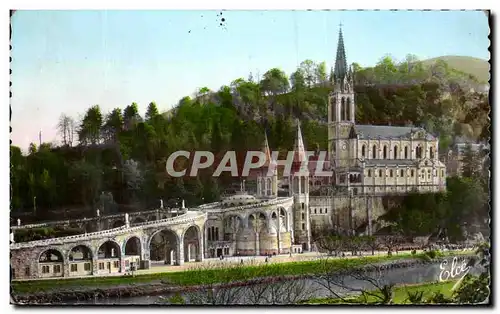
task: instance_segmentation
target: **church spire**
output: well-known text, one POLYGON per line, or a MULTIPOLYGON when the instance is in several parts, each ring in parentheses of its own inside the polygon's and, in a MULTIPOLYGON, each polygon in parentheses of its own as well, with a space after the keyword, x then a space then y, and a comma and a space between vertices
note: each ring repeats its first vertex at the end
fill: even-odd
POLYGON ((300 126, 300 122, 298 118, 296 121, 297 127, 297 131, 294 146, 294 157, 293 161, 295 162, 302 163, 307 163, 307 156, 305 151, 305 147, 300 126))
POLYGON ((342 24, 340 24, 338 43, 337 50, 336 59, 335 63, 334 76, 338 81, 343 82, 343 81, 346 76, 348 71, 346 55, 342 31, 342 24))

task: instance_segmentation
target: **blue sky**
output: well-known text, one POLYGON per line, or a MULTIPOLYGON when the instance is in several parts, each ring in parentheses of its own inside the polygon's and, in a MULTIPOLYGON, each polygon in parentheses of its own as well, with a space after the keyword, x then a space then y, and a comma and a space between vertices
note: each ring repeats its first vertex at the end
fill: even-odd
POLYGON ((38 132, 42 129, 42 141, 57 141, 56 124, 61 112, 77 118, 91 105, 99 104, 104 114, 116 107, 122 108, 137 101, 142 115, 150 101, 155 101, 161 112, 169 109, 181 98, 204 86, 215 89, 240 77, 247 78, 251 71, 255 77, 273 67, 278 67, 290 74, 302 60, 326 61, 329 68, 334 64, 339 25, 342 21, 348 62, 356 62, 364 66, 371 66, 386 54, 402 60, 409 52, 422 59, 445 55, 461 55, 489 59, 488 21, 484 13, 469 11, 436 12, 414 11, 223 11, 220 17, 220 11, 17 11, 12 20, 12 111, 12 143, 26 150, 30 142, 38 143, 38 132), (221 18, 226 19, 221 27, 221 18))

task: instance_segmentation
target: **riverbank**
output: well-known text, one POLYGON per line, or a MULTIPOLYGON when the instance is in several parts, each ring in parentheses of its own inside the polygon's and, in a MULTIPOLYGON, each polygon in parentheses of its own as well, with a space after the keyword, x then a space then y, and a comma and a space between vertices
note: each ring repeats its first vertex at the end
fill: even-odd
POLYGON ((435 263, 439 260, 431 260, 424 254, 418 254, 414 256, 409 255, 364 257, 360 258, 333 258, 301 262, 268 264, 260 266, 248 266, 234 265, 224 268, 216 268, 208 269, 204 267, 177 272, 152 274, 133 277, 131 276, 84 279, 53 280, 22 282, 12 283, 12 295, 14 303, 54 303, 71 302, 98 298, 148 296, 202 289, 217 287, 227 287, 284 280, 310 276, 327 270, 340 272, 349 269, 368 267, 375 265, 383 265, 385 269, 411 267, 427 263, 435 263))
MULTIPOLYGON (((446 297, 450 297, 453 293, 452 289, 457 281, 453 281, 412 284, 399 285, 393 288, 393 300, 392 304, 419 304, 417 303, 413 303, 408 300, 410 294, 414 294, 418 292, 422 292, 422 300, 426 300, 432 297, 434 294, 439 293, 446 297)), ((380 299, 370 294, 366 299, 360 295, 355 295, 357 296, 347 297, 342 299, 336 298, 318 298, 309 300, 301 303, 302 304, 314 305, 323 304, 373 304, 380 303, 380 299)), ((376 292, 372 291, 371 294, 381 294, 376 292)))

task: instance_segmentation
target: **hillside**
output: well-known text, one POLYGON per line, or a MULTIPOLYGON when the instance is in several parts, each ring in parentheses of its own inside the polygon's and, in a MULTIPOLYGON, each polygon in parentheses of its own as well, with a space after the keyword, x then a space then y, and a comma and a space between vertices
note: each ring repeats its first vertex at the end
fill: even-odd
POLYGON ((429 66, 433 64, 438 60, 445 61, 450 67, 460 71, 466 73, 470 74, 476 77, 479 81, 486 84, 489 80, 490 65, 488 61, 482 59, 466 56, 440 56, 442 57, 433 58, 425 60, 421 60, 424 66, 429 66))

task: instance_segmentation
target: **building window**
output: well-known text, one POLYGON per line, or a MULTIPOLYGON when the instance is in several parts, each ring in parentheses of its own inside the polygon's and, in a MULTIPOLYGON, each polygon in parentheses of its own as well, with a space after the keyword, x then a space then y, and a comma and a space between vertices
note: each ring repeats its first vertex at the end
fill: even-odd
POLYGON ((398 147, 399 146, 395 146, 394 149, 394 154, 393 152, 394 156, 394 159, 397 159, 398 147))
POLYGON ((102 263, 99 263, 99 270, 104 270, 104 263, 100 262, 102 263))
POLYGON ((408 159, 408 148, 409 147, 405 146, 404 151, 404 158, 407 159, 408 159))
POLYGON ((417 148, 416 146, 416 158, 418 159, 422 158, 422 147, 418 146, 417 148))
POLYGON ((119 261, 114 261, 114 268, 119 268, 119 261))
POLYGON ((316 208, 315 207, 314 212, 316 215, 317 213, 316 208))
POLYGON ((384 146, 383 149, 383 159, 387 159, 387 146, 384 146))
POLYGON ((404 175, 404 171, 402 168, 400 171, 400 176, 403 177, 404 175))
POLYGON ((368 177, 371 177, 371 170, 368 170, 368 177))
POLYGON ((91 269, 91 264, 89 263, 85 263, 84 266, 84 270, 86 271, 90 271, 91 269))
POLYGON ((303 213, 300 215, 302 216, 302 220, 306 219, 305 218, 305 214, 303 213))
POLYGON ((125 263, 125 267, 129 267, 129 260, 126 260, 125 263))
POLYGON ((322 212, 322 208, 320 208, 320 214, 324 213, 322 212))
POLYGON ((434 159, 434 152, 433 147, 430 147, 430 152, 429 150, 430 154, 430 159, 434 159))
POLYGON ((305 223, 302 223, 302 230, 305 230, 305 223))
POLYGON ((60 273, 61 271, 61 266, 59 265, 54 265, 53 269, 54 271, 54 273, 60 273))
POLYGON ((301 203, 301 208, 304 209, 304 203, 301 203))
POLYGON ((42 266, 42 273, 45 274, 49 273, 50 271, 50 270, 49 266, 42 266))
POLYGON ((325 214, 329 213, 328 212, 327 208, 325 208, 325 214))
POLYGON ((379 177, 382 177, 382 171, 380 168, 379 173, 379 177))
POLYGON ((25 276, 30 276, 30 267, 25 267, 25 276))
POLYGON ((76 264, 71 264, 71 272, 77 272, 78 270, 78 265, 76 264))
POLYGON ((377 150, 376 145, 373 145, 372 152, 372 158, 375 159, 377 155, 376 152, 377 150))
POLYGON ((393 177, 393 171, 391 168, 390 173, 390 177, 393 177))
POLYGON ((365 157, 365 153, 366 147, 365 145, 362 145, 361 153, 362 157, 365 157))
POLYGON ((442 170, 441 173, 441 177, 444 177, 444 170, 442 170))

